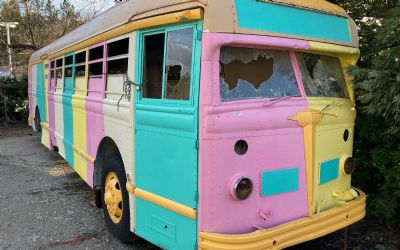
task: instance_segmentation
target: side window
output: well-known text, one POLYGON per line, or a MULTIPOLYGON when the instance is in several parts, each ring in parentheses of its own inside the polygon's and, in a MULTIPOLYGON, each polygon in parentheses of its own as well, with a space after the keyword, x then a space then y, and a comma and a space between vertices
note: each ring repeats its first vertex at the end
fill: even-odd
POLYGON ((56 83, 55 70, 55 61, 51 61, 50 64, 50 88, 49 90, 53 92, 55 88, 56 83))
POLYGON ((107 70, 106 93, 106 98, 116 100, 120 100, 121 96, 123 93, 123 84, 124 80, 123 76, 127 73, 128 67, 129 45, 129 38, 124 38, 119 40, 111 42, 107 44, 107 70))
POLYGON ((119 40, 108 44, 107 47, 107 73, 108 75, 119 74, 123 74, 127 72, 128 63, 129 43, 129 38, 124 38, 126 39, 119 40))
POLYGON ((157 34, 144 35, 144 51, 142 81, 143 89, 142 98, 179 100, 190 100, 192 69, 193 45, 193 39, 194 29, 192 28, 177 30, 166 30, 157 34))
POLYGON ((277 98, 287 96, 300 96, 300 92, 297 83, 289 52, 285 51, 276 51, 264 49, 233 47, 222 47, 220 57, 220 93, 222 101, 227 101, 248 99, 261 98, 277 98))
POLYGON ((44 65, 44 70, 45 74, 44 77, 47 81, 49 74, 48 76, 49 68, 49 64, 48 63, 44 65))
POLYGON ((70 56, 66 57, 65 58, 65 63, 64 72, 64 76, 65 78, 69 78, 73 76, 73 55, 70 56))
POLYGON ((56 71, 55 69, 56 79, 55 85, 57 92, 58 92, 62 91, 63 87, 63 72, 64 58, 61 58, 56 60, 56 71))
POLYGON ((76 62, 76 70, 75 75, 76 73, 76 78, 80 78, 85 77, 86 73, 86 51, 84 51, 77 54, 76 54, 75 58, 76 62))
POLYGON ((104 46, 100 46, 89 50, 89 78, 102 78, 103 76, 103 62, 104 50, 104 46))

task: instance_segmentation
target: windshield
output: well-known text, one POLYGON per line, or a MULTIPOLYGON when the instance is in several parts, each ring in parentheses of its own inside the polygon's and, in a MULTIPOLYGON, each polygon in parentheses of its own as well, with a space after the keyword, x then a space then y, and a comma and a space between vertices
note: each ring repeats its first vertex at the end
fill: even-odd
POLYGON ((297 58, 299 63, 299 67, 302 74, 302 79, 306 94, 310 97, 326 97, 349 98, 347 90, 341 65, 339 59, 334 57, 313 54, 303 53, 297 53, 297 58))
POLYGON ((289 52, 285 51, 276 51, 264 49, 229 47, 221 47, 220 66, 220 91, 222 101, 240 100, 254 98, 274 98, 288 96, 299 96, 300 94, 298 87, 289 52))

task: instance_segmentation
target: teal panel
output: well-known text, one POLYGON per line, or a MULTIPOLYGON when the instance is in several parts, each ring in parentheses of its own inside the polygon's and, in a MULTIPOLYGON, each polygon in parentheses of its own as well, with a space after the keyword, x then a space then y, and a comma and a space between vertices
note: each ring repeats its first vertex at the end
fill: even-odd
POLYGON ((74 145, 73 136, 73 118, 72 97, 73 93, 74 95, 75 75, 75 58, 74 54, 69 54, 65 56, 73 55, 72 72, 72 77, 64 77, 64 91, 62 101, 63 101, 63 105, 64 139, 64 143, 66 159, 70 166, 74 168, 74 158, 73 143, 74 145))
MULTIPOLYGON (((143 47, 144 35, 161 33, 179 29, 194 28, 192 70, 190 100, 182 100, 150 99, 142 98, 140 90, 135 92, 135 185, 139 188, 192 208, 197 208, 197 188, 198 154, 197 146, 198 136, 198 114, 201 42, 196 35, 198 30, 202 30, 202 23, 188 23, 138 32, 137 39, 137 60, 135 81, 142 83, 143 47)), ((197 220, 193 220, 140 199, 136 199, 136 234, 165 249, 194 249, 197 241, 197 220)))
POLYGON ((235 0, 238 18, 238 24, 240 28, 245 28, 285 34, 337 41, 344 42, 351 42, 351 37, 347 18, 318 12, 314 12, 310 10, 302 9, 276 4, 253 0, 235 0))
POLYGON ((135 199, 136 209, 136 229, 135 234, 143 238, 164 249, 196 249, 197 236, 197 226, 196 221, 179 215, 175 213, 138 198, 135 199))
POLYGON ((288 169, 283 169, 267 171, 262 171, 262 180, 261 182, 262 188, 261 192, 263 196, 268 196, 273 195, 290 192, 294 192, 298 190, 299 186, 299 168, 290 168, 288 169))
POLYGON ((44 65, 42 64, 37 64, 37 85, 36 87, 37 103, 40 114, 41 121, 43 122, 47 121, 45 106, 45 94, 44 81, 44 65))
POLYGON ((337 178, 338 177, 339 169, 339 160, 340 162, 339 158, 324 162, 320 164, 320 184, 324 184, 333 180, 337 178))

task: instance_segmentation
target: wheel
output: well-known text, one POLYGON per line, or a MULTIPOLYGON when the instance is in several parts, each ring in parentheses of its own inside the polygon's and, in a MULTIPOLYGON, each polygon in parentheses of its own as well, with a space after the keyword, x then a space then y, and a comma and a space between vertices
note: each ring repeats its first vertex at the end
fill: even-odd
POLYGON ((41 125, 40 111, 39 113, 38 109, 36 109, 34 121, 36 130, 36 132, 41 133, 42 128, 41 125))
POLYGON ((133 236, 130 230, 130 222, 129 199, 128 193, 126 189, 126 177, 122 160, 119 155, 111 155, 105 160, 101 178, 101 198, 105 222, 108 229, 114 236, 124 243, 127 243, 133 236))

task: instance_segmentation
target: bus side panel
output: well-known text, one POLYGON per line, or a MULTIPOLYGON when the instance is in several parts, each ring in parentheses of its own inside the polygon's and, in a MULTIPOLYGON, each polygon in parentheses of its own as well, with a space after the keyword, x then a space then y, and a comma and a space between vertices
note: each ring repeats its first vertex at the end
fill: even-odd
MULTIPOLYGON (((64 127, 64 137, 63 139, 65 151, 65 158, 69 165, 74 169, 74 156, 73 145, 74 145, 73 136, 74 132, 73 121, 72 96, 74 92, 75 78, 75 73, 74 61, 72 67, 72 77, 64 77, 64 92, 62 98, 63 107, 63 111, 64 121, 63 119, 64 127)), ((74 59, 74 54, 66 56, 73 56, 74 59)), ((82 177, 82 173, 78 172, 82 177)), ((84 179, 87 176, 83 175, 84 179)), ((75 59, 72 60, 75 61, 75 59)))
MULTIPOLYGON (((43 97, 44 105, 44 117, 41 118, 42 122, 48 123, 48 94, 49 72, 49 68, 48 61, 44 61, 45 65, 47 65, 47 67, 44 67, 43 73, 44 79, 44 86, 43 93, 44 99, 43 97)), ((48 129, 42 128, 42 136, 41 140, 42 144, 46 146, 47 148, 51 149, 50 137, 50 133, 48 129)))
POLYGON ((37 77, 37 65, 32 65, 30 68, 30 79, 28 87, 29 103, 29 110, 30 122, 33 128, 33 129, 37 130, 36 129, 34 126, 33 120, 35 116, 35 111, 37 104, 37 95, 36 91, 37 77))

